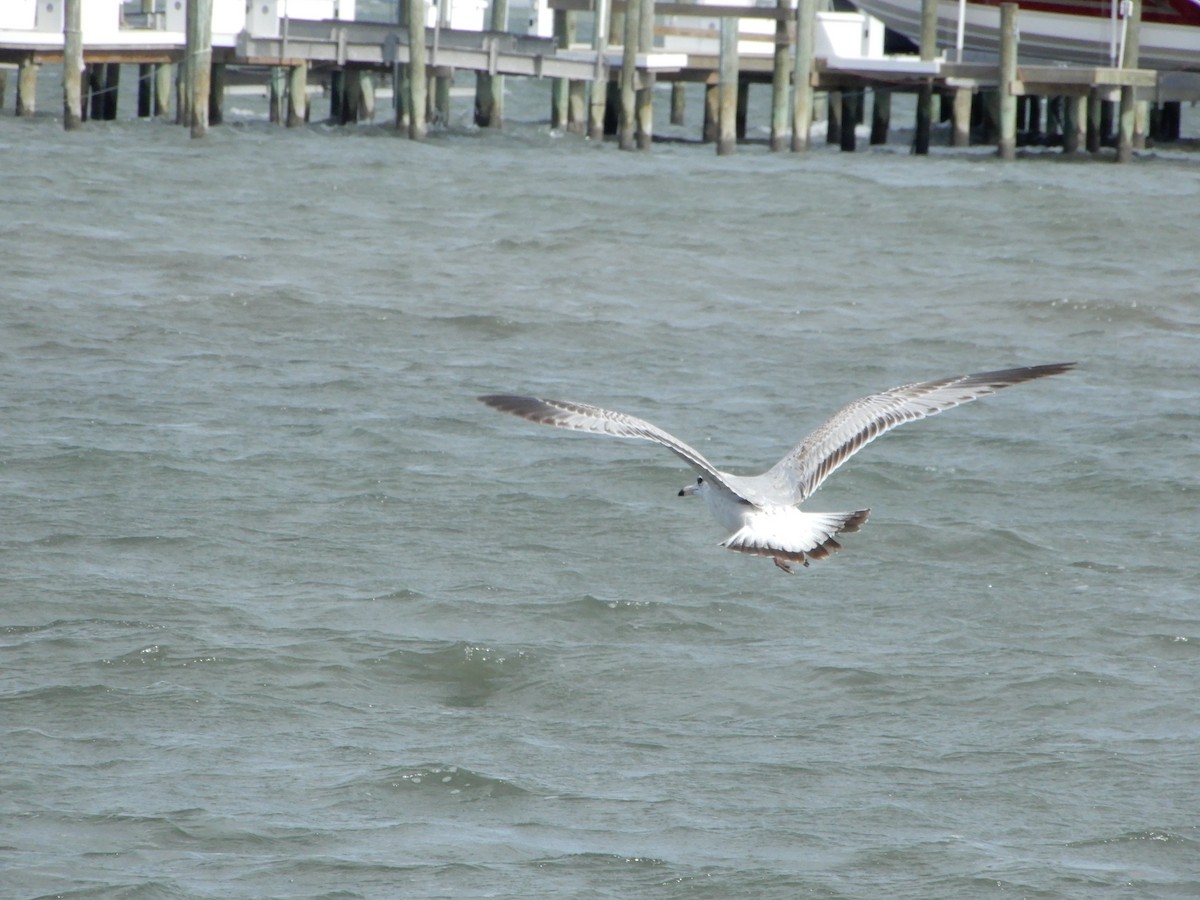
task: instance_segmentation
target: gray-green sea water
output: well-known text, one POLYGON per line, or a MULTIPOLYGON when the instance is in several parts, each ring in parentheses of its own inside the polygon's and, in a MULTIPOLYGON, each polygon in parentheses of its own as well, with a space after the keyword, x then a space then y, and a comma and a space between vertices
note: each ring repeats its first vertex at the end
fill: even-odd
POLYGON ((1200 270, 1191 229, 1200 205, 1200 167, 1186 155, 1143 155, 1126 167, 1046 155, 1005 165, 986 152, 771 155, 759 145, 718 160, 709 147, 671 143, 634 155, 549 132, 542 86, 525 102, 514 84, 514 120, 499 134, 456 125, 418 146, 382 127, 273 129, 252 108, 198 142, 165 123, 91 123, 69 136, 53 118, 0 118, 0 890, 6 897, 1159 898, 1200 894, 1200 562, 1200 403, 1200 270), (793 576, 716 546, 722 535, 700 503, 675 496, 692 474, 662 448, 543 430, 482 407, 478 393, 521 392, 598 403, 649 418, 734 472, 761 471, 845 401, 907 380, 1073 359, 1079 368, 901 429, 866 448, 810 501, 811 509, 873 509, 842 552, 793 576))

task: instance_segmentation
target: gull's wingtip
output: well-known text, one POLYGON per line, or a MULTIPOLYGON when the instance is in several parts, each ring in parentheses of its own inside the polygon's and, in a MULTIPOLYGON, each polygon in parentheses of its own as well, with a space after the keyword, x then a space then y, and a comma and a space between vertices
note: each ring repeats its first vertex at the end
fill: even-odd
POLYGON ((508 411, 515 407, 527 404, 535 399, 527 396, 508 394, 486 394, 477 396, 478 400, 488 406, 496 409, 508 411))
POLYGON ((1018 367, 978 373, 963 377, 963 382, 979 385, 990 385, 995 388, 1010 386, 1044 377, 1065 373, 1076 367, 1077 362, 1067 362, 1018 367))
POLYGON ((493 409, 541 424, 557 424, 554 419, 563 412, 556 403, 531 396, 508 394, 479 395, 478 400, 493 409))
POLYGON ((1064 373, 1073 369, 1078 365, 1077 361, 1057 363, 1031 367, 1032 370, 1038 371, 1047 375, 1051 375, 1064 373))

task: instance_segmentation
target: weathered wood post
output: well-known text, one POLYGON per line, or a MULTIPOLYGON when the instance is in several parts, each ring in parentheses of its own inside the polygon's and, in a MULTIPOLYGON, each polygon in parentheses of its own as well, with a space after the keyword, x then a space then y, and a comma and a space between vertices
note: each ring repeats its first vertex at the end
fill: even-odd
POLYGON ((103 103, 103 120, 111 121, 117 118, 118 107, 120 72, 120 63, 108 63, 105 72, 103 103))
POLYGON ((175 71, 175 66, 168 63, 156 64, 155 71, 156 86, 155 91, 155 104, 154 115, 161 117, 168 117, 170 112, 170 99, 175 71))
MULTIPOLYGON (((375 84, 373 73, 369 70, 358 71, 359 121, 374 121, 376 112, 375 84)), ((428 76, 426 82, 427 95, 432 93, 428 91, 428 76)), ((431 120, 427 113, 426 122, 431 120)), ((432 113, 432 104, 428 109, 432 113)))
POLYGON ((408 6, 410 69, 409 88, 410 92, 411 114, 409 135, 412 140, 423 141, 427 134, 427 120, 428 98, 426 35, 426 7, 425 0, 407 0, 408 6))
MULTIPOLYGON (((344 69, 337 68, 329 72, 329 86, 328 93, 330 101, 329 124, 345 124, 345 118, 347 83, 346 73, 344 69)), ((405 90, 404 104, 408 104, 407 90, 405 90)), ((405 80, 405 89, 408 84, 405 80)))
MULTIPOLYGON (((476 84, 475 122, 477 126, 500 128, 503 124, 503 106, 504 76, 491 72, 478 72, 476 84)), ((508 9, 508 0, 491 0, 490 20, 489 31, 494 32, 503 32, 507 31, 508 9)))
POLYGON ((842 111, 843 107, 841 90, 829 90, 826 95, 826 144, 840 144, 841 136, 842 111))
POLYGON ((342 73, 342 88, 340 94, 340 105, 337 120, 340 125, 355 124, 359 121, 361 99, 361 83, 356 70, 344 69, 342 73))
POLYGON ((64 12, 64 44, 63 67, 64 105, 63 121, 65 130, 75 130, 81 127, 82 111, 81 83, 83 64, 82 27, 81 23, 82 9, 82 0, 67 0, 64 12))
POLYGON ((624 23, 622 61, 619 79, 620 89, 619 124, 619 149, 624 150, 631 150, 635 148, 636 108, 636 62, 640 30, 639 21, 641 5, 641 0, 627 0, 624 23))
POLYGON ((212 50, 212 0, 187 0, 187 47, 191 135, 193 139, 206 137, 208 131, 211 84, 212 50))
POLYGON ((1027 95, 1022 98, 1024 102, 1024 126, 1022 130, 1026 131, 1029 135, 1035 138, 1041 136, 1043 127, 1042 105, 1040 96, 1034 95, 1027 95))
POLYGON ((1017 98, 1014 91, 1017 74, 1018 43, 1017 20, 1017 4, 1010 2, 1001 3, 1000 52, 998 88, 999 92, 999 122, 1000 130, 998 154, 1002 159, 1011 160, 1016 157, 1016 136, 1017 98))
MULTIPOLYGON (((636 111, 636 135, 638 150, 649 150, 652 145, 653 121, 653 94, 655 83, 655 76, 648 66, 642 73, 641 85, 637 89, 635 101, 636 111)), ((655 0, 638 0, 638 51, 647 56, 653 51, 654 31, 655 0)))
POLYGON ((226 85, 226 65, 222 63, 214 63, 211 67, 211 78, 209 98, 209 125, 223 125, 223 108, 226 85))
MULTIPOLYGON (((1136 132, 1136 91, 1131 85, 1121 86, 1120 97, 1117 162, 1127 162, 1132 159, 1136 132)), ((1126 18, 1126 29, 1124 53, 1121 63, 1122 69, 1137 69, 1140 51, 1140 42, 1141 0, 1129 0, 1129 12, 1126 18)))
POLYGON ((739 64, 738 53, 738 41, 739 21, 736 16, 725 15, 721 19, 719 69, 720 74, 719 89, 719 106, 717 151, 718 155, 730 155, 736 151, 736 124, 739 64))
MULTIPOLYGON (((928 154, 931 136, 933 92, 931 79, 925 78, 921 83, 918 91, 916 111, 916 120, 913 152, 922 155, 928 154)), ((935 60, 937 53, 937 0, 922 0, 920 43, 920 59, 926 61, 935 60)))
POLYGON ((966 147, 970 146, 971 112, 973 97, 972 88, 956 88, 953 95, 953 128, 952 147, 966 147))
POLYGON ((153 115, 154 89, 155 85, 154 76, 154 65, 143 63, 138 65, 137 100, 137 118, 147 118, 153 115))
POLYGON ((686 83, 681 81, 674 81, 671 90, 670 123, 673 125, 681 126, 685 124, 686 101, 686 83))
POLYGON ((20 117, 34 116, 36 110, 36 87, 40 64, 36 62, 32 53, 20 59, 19 63, 16 102, 16 114, 20 117))
POLYGON ((1085 145, 1088 153, 1098 153, 1101 147, 1104 129, 1103 124, 1103 111, 1104 103, 1101 99, 1098 90, 1094 87, 1089 90, 1087 101, 1086 114, 1085 145))
POLYGON ((175 69, 175 79, 173 87, 175 95, 175 105, 176 109, 175 124, 180 125, 187 125, 190 120, 191 103, 190 98, 190 82, 188 72, 189 66, 186 45, 184 53, 175 69))
POLYGON ((605 113, 607 104, 608 68, 605 56, 608 44, 609 17, 611 0, 594 0, 593 46, 596 56, 588 113, 588 121, 587 132, 589 139, 599 142, 603 140, 605 113))
POLYGON ((588 81, 576 79, 568 82, 568 96, 567 129, 570 133, 583 135, 587 133, 588 111, 588 102, 587 95, 588 81))
POLYGON ((1063 124, 1064 110, 1067 98, 1061 95, 1054 95, 1047 98, 1046 113, 1046 133, 1051 141, 1062 136, 1063 132, 1063 124))
POLYGON ((1087 136, 1087 116, 1088 98, 1086 94, 1081 94, 1077 96, 1069 96, 1065 98, 1063 122, 1063 153, 1077 153, 1081 145, 1085 144, 1087 136))
POLYGON ((429 76, 432 80, 432 88, 427 88, 430 98, 429 124, 437 123, 448 124, 450 117, 450 98, 453 79, 453 69, 442 65, 438 57, 441 30, 450 28, 452 0, 441 0, 435 3, 436 15, 430 50, 428 56, 429 76))
POLYGON ((863 94, 862 88, 842 91, 840 123, 840 149, 845 152, 853 152, 856 148, 856 127, 860 113, 863 94))
MULTIPOLYGON (((565 130, 567 125, 570 84, 569 79, 557 78, 553 80, 551 116, 551 128, 557 130, 565 130)), ((564 9, 554 9, 553 14, 553 32, 557 48, 562 49, 569 48, 574 39, 575 26, 574 13, 564 9)))
POLYGON ((748 136, 747 127, 749 103, 750 80, 741 78, 739 73, 737 97, 735 134, 738 142, 744 142, 748 136))
MULTIPOLYGON (((552 109, 551 122, 552 128, 562 129, 575 134, 586 133, 586 82, 580 80, 556 79, 552 94, 552 109)), ((568 50, 577 38, 577 11, 555 9, 554 14, 554 33, 558 48, 568 50)), ((444 7, 447 0, 442 0, 444 7)))
POLYGON ((796 15, 796 36, 795 63, 793 70, 794 93, 792 116, 792 139, 791 148, 793 153, 808 150, 813 111, 813 93, 812 78, 815 54, 814 49, 816 0, 798 0, 796 15))
POLYGON ((273 124, 283 124, 285 117, 284 109, 286 97, 286 84, 283 66, 273 66, 270 70, 268 86, 268 121, 273 124))
POLYGON ((288 94, 287 127, 296 127, 304 123, 307 119, 307 63, 301 63, 290 68, 288 94))
POLYGON ((86 93, 83 106, 83 121, 99 121, 104 119, 104 86, 106 65, 102 63, 86 65, 84 72, 84 76, 86 87, 86 93))
POLYGON ((450 99, 453 82, 453 76, 448 74, 437 74, 434 78, 434 86, 431 99, 431 106, 434 111, 430 121, 434 120, 446 124, 450 121, 451 107, 450 99))
POLYGON ((719 137, 720 99, 720 90, 719 77, 710 76, 704 85, 704 114, 702 126, 702 143, 715 143, 719 137))
POLYGON ((886 144, 890 127, 890 121, 892 90, 885 88, 875 88, 873 92, 872 117, 870 144, 875 145, 886 144))
POLYGON ((772 79, 772 107, 770 149, 775 152, 784 151, 790 142, 788 138, 790 87, 792 63, 794 51, 791 45, 791 36, 794 30, 789 28, 790 10, 790 0, 776 0, 775 39, 772 79))

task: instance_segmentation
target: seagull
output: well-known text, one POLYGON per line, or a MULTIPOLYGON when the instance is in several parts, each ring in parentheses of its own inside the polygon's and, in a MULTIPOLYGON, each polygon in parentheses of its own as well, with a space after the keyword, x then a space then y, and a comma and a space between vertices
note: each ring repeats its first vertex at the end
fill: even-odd
POLYGON ((504 394, 485 395, 477 398, 489 407, 540 424, 595 434, 655 442, 672 451, 698 473, 695 481, 678 491, 679 497, 701 496, 718 523, 731 533, 719 546, 748 555, 771 558, 778 567, 791 575, 796 564, 807 567, 810 560, 822 560, 841 547, 835 536, 856 531, 867 521, 870 509, 832 513, 802 511, 800 507, 834 471, 869 442, 903 423, 925 418, 1016 384, 1066 372, 1076 365, 1072 362, 1005 369, 903 385, 855 400, 839 410, 763 474, 743 477, 719 470, 694 448, 662 429, 635 416, 577 402, 504 394))

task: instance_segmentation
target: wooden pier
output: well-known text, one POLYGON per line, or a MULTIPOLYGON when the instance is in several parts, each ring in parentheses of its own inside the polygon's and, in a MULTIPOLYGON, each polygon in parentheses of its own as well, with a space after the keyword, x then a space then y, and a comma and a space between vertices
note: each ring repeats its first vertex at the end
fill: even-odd
MULTIPOLYGON (((712 141, 720 154, 732 153, 744 137, 746 97, 751 84, 771 84, 770 146, 774 150, 807 150, 819 92, 828 96, 828 139, 854 150, 865 95, 873 95, 872 143, 886 141, 892 92, 911 92, 918 96, 913 149, 928 153, 936 107, 948 110, 955 147, 971 142, 971 121, 988 121, 1000 157, 1015 156, 1019 114, 1032 98, 1049 98, 1065 151, 1100 148, 1104 104, 1113 104, 1119 160, 1129 159, 1146 132, 1139 110, 1149 105, 1200 99, 1200 77, 1137 68, 1136 36, 1121 68, 1031 65, 1018 62, 1018 6, 1003 6, 1000 61, 991 65, 947 62, 930 38, 919 54, 908 56, 833 53, 825 46, 817 0, 778 0, 775 7, 718 6, 648 0, 548 0, 556 22, 554 37, 519 36, 506 31, 506 0, 493 0, 491 29, 481 31, 435 26, 424 28, 423 40, 413 42, 406 21, 427 21, 427 0, 401 0, 401 24, 278 18, 250 21, 235 35, 212 35, 213 0, 187 0, 185 32, 124 28, 97 41, 81 33, 79 13, 83 0, 64 0, 63 32, 28 35, 0 30, 0 63, 17 66, 17 114, 33 114, 37 67, 50 63, 64 66, 64 127, 77 128, 87 116, 116 114, 94 99, 115 89, 121 64, 139 66, 139 115, 165 115, 174 94, 178 119, 198 138, 219 120, 227 70, 256 71, 272 86, 272 118, 294 126, 308 119, 307 83, 315 75, 329 84, 333 118, 350 122, 374 78, 390 80, 395 91, 395 122, 415 139, 424 139, 428 122, 447 115, 448 82, 457 71, 477 74, 476 121, 485 127, 502 123, 502 91, 496 88, 505 76, 555 79, 551 119, 555 126, 598 139, 615 130, 623 149, 651 147, 654 83, 704 84, 706 93, 703 139, 712 141), (708 45, 679 52, 655 47, 675 34, 701 31, 661 25, 688 16, 721 22, 708 45), (758 52, 747 52, 738 23, 759 20, 768 30, 758 52), (579 16, 592 17, 594 38, 587 46, 574 42, 579 16)), ((673 98, 672 121, 682 117, 673 98)), ((0 68, 0 90, 8 74, 0 68)))

